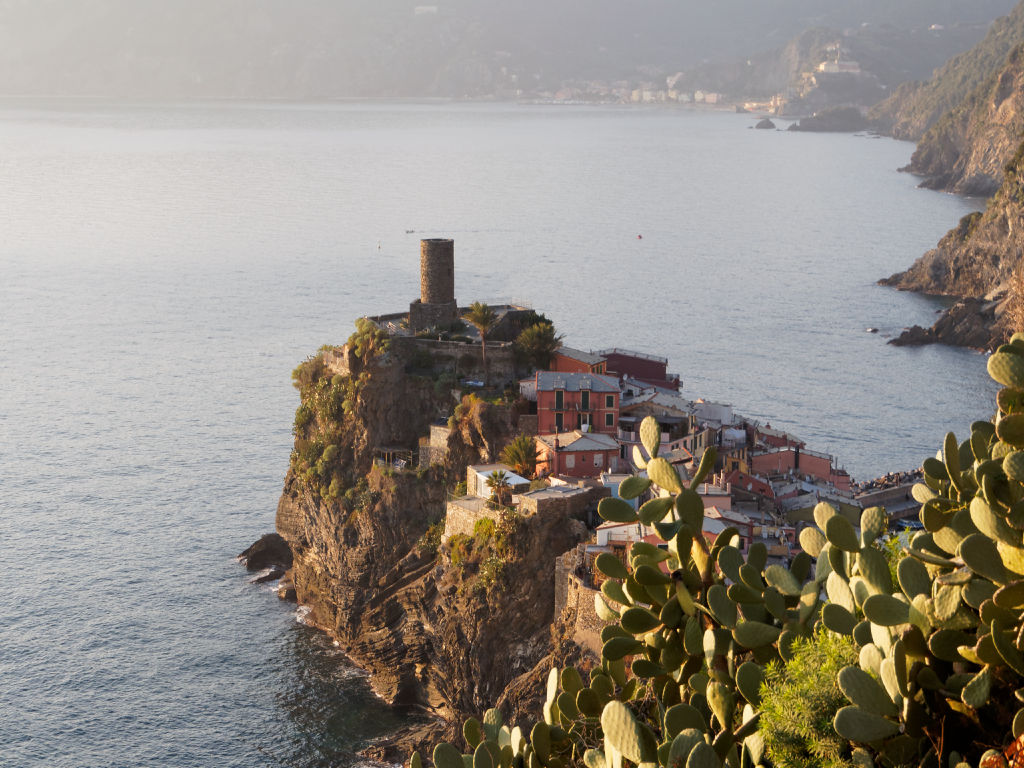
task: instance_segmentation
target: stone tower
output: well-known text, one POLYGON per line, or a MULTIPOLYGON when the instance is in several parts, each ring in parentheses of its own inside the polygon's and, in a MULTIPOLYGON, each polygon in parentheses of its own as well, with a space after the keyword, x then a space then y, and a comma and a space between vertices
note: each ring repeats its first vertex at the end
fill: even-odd
POLYGON ((454 294, 454 241, 450 239, 424 239, 420 241, 421 251, 420 263, 421 279, 421 297, 410 305, 409 322, 410 329, 415 332, 434 327, 449 327, 458 320, 458 309, 454 294))

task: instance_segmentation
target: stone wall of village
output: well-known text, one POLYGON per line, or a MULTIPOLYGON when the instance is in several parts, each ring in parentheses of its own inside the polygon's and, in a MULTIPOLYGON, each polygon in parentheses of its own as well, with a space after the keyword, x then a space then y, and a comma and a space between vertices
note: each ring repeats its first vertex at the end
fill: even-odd
POLYGON ((602 486, 596 486, 579 493, 554 496, 545 494, 534 495, 526 494, 520 496, 520 509, 523 514, 562 514, 568 517, 581 517, 587 508, 597 504, 600 499, 611 495, 610 490, 602 486))
MULTIPOLYGON (((431 362, 435 373, 449 372, 461 378, 476 376, 483 380, 483 364, 480 344, 461 341, 450 341, 402 336, 394 336, 391 340, 392 348, 406 359, 414 359, 415 354, 425 352, 430 355, 431 362)), ((487 357, 488 373, 491 384, 505 386, 516 382, 516 372, 512 344, 508 342, 487 342, 487 357)))
POLYGON ((482 504, 477 507, 463 506, 457 501, 447 502, 445 527, 441 542, 446 542, 453 536, 459 534, 472 536, 476 522, 486 518, 497 519, 498 511, 482 504))
POLYGON ((570 622, 569 626, 574 642, 600 656, 602 645, 600 633, 607 623, 597 616, 594 600, 599 591, 586 585, 578 574, 581 563, 580 549, 573 549, 557 558, 555 564, 555 606, 554 615, 570 622))

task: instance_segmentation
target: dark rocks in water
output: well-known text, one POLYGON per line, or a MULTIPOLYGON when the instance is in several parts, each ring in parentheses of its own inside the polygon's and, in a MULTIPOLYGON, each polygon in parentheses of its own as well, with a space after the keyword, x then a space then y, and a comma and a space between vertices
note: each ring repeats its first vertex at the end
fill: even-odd
POLYGON ((268 572, 253 579, 252 579, 250 583, 257 584, 261 584, 280 579, 285 574, 284 570, 273 566, 268 572))
POLYGON ((766 118, 762 118, 754 127, 757 129, 775 129, 776 127, 772 120, 766 118))
POLYGON ((898 337, 888 342, 896 346, 916 346, 935 343, 966 347, 982 350, 994 348, 1001 342, 1003 331, 996 325, 996 308, 999 301, 971 298, 961 300, 945 311, 931 328, 926 328, 916 325, 906 330, 898 337))
POLYGON ((857 107, 843 107, 823 110, 810 117, 806 117, 789 126, 788 130, 793 131, 818 132, 855 132, 870 127, 870 122, 857 107))
POLYGON ((277 590, 277 594, 280 599, 292 602, 297 602, 297 595, 291 572, 290 571, 285 573, 278 585, 277 590))
POLYGON ((256 542, 239 555, 238 558, 249 571, 258 571, 270 568, 274 568, 283 572, 292 566, 292 552, 285 540, 277 532, 264 535, 256 542))

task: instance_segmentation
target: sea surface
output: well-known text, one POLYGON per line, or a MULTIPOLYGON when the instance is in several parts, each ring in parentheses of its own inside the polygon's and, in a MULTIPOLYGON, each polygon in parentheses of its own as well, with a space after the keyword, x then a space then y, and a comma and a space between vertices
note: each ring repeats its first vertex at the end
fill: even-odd
POLYGON ((570 345, 586 349, 619 346, 667 356, 689 396, 731 403, 739 412, 791 431, 862 479, 920 464, 950 428, 965 436, 971 420, 989 416, 994 393, 979 353, 941 347, 898 349, 884 343, 909 323, 931 324, 940 302, 875 286, 875 280, 907 266, 979 203, 915 188, 915 179, 895 170, 909 161, 912 145, 870 137, 750 130, 753 116, 664 109, 415 103, 268 104, 123 104, 21 100, 0 103, 0 558, 8 569, 0 599, 0 765, 17 767, 168 766, 348 766, 361 762, 356 752, 403 721, 372 696, 363 675, 267 587, 252 585, 233 557, 272 525, 291 445, 290 424, 297 401, 289 371, 322 344, 344 342, 359 315, 402 310, 418 295, 419 238, 454 237, 459 302, 522 300, 551 317, 570 345))

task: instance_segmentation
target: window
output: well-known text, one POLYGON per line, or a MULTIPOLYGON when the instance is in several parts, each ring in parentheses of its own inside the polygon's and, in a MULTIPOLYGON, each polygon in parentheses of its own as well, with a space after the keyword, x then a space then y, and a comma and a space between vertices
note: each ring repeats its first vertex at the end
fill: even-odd
POLYGON ((605 427, 614 427, 614 413, 605 413, 605 427))
POLYGON ((581 393, 581 409, 585 411, 590 410, 590 391, 584 389, 581 393))
POLYGON ((572 454, 567 454, 565 458, 565 467, 568 469, 574 468, 575 464, 575 456, 572 454))
POLYGON ((555 409, 560 410, 564 409, 564 390, 556 390, 555 395, 555 409))
POLYGON ((603 455, 600 453, 594 453, 594 467, 598 467, 602 466, 603 462, 603 455))
POLYGON ((614 408, 614 395, 608 394, 605 398, 605 407, 609 409, 614 408))
POLYGON ((559 412, 555 414, 555 429, 559 432, 563 431, 563 413, 559 412))

